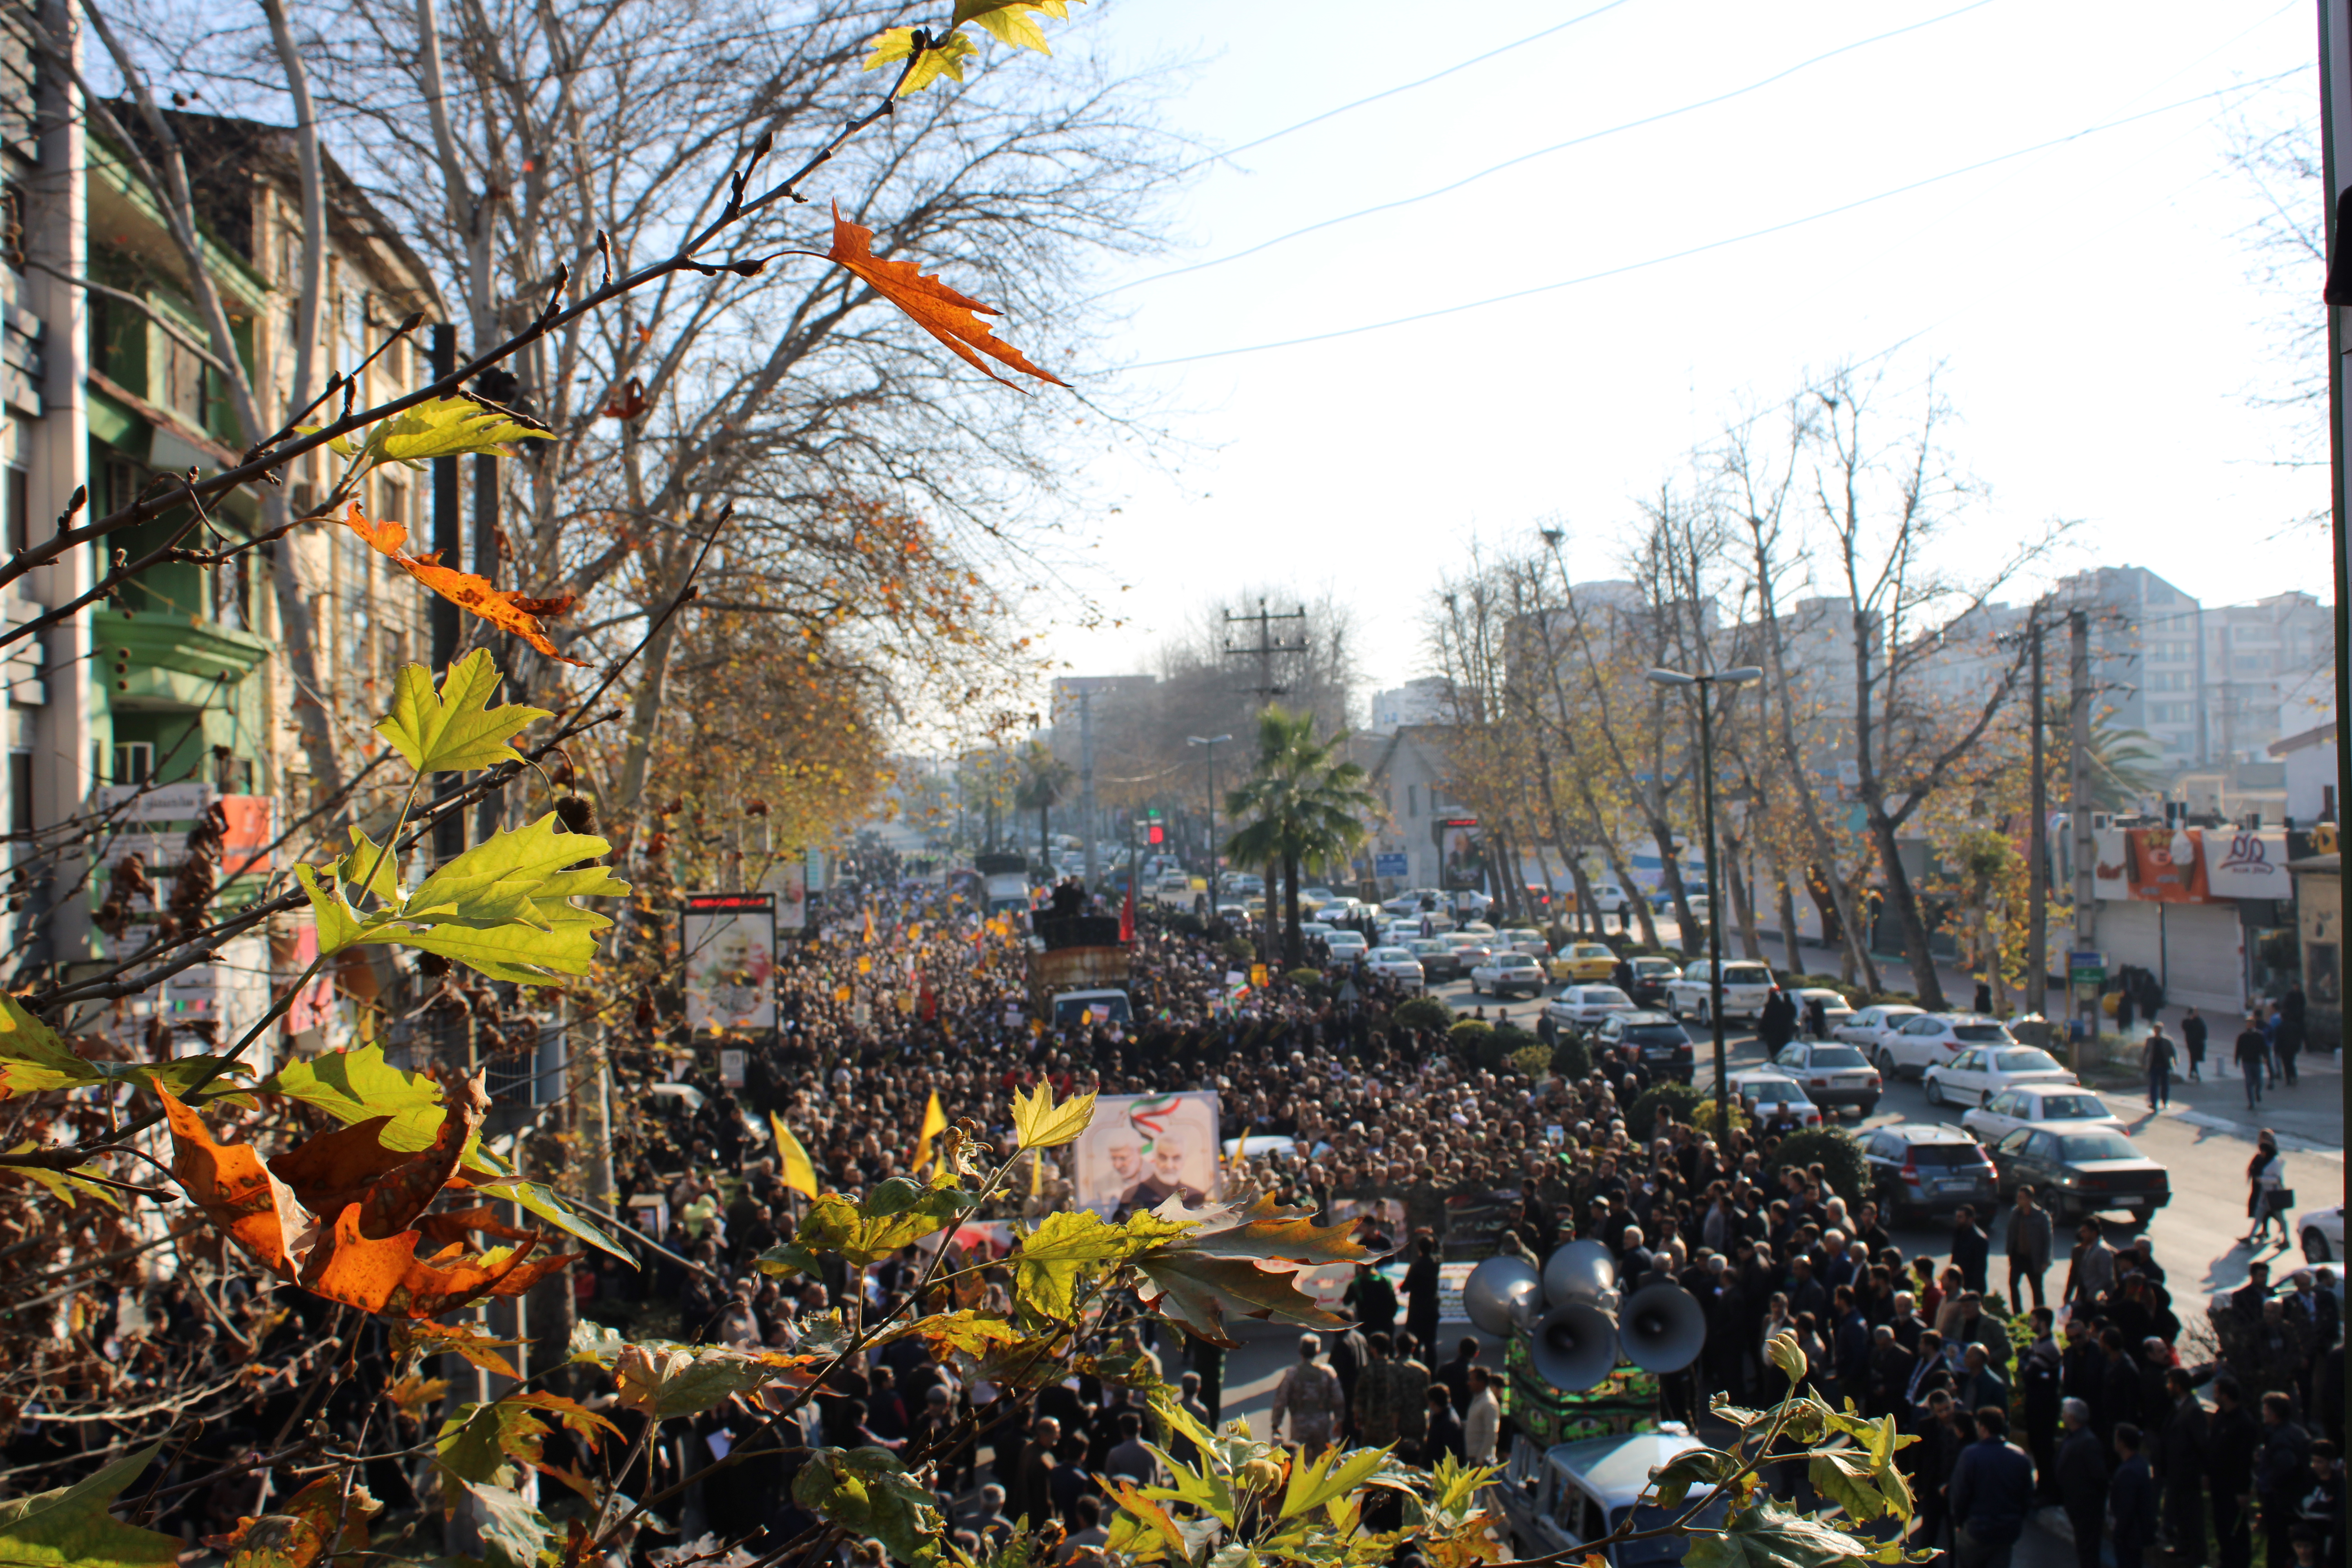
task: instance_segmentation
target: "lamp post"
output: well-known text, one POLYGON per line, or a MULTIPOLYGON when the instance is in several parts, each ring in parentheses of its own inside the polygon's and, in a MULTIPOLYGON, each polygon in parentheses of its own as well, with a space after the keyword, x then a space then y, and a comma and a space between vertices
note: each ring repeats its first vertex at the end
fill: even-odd
POLYGON ((1722 1005, 1722 952, 1717 862, 1711 689, 1737 687, 1761 679, 1764 671, 1759 667, 1738 667, 1696 676, 1662 668, 1649 670, 1646 678, 1660 688, 1696 688, 1699 717, 1699 761, 1708 924, 1709 993, 1708 1017, 1712 1037, 1719 1137, 1727 1140, 1729 1134, 1727 1049, 1722 1005))
POLYGON ((1209 852, 1208 899, 1210 919, 1214 920, 1219 895, 1219 853, 1216 843, 1215 820, 1214 745, 1229 742, 1234 738, 1229 733, 1209 738, 1188 736, 1188 746, 1194 745, 1207 747, 1208 784, 1208 847, 1209 852))

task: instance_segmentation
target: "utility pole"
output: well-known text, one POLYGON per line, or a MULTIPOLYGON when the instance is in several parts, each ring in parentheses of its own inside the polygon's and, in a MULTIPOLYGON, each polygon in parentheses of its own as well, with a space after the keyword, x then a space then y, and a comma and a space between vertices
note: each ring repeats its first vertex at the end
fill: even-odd
POLYGON ((2078 606, 2068 611, 2070 650, 2070 752, 2069 808, 2074 931, 2068 963, 2070 1017, 2082 1026, 2071 1053, 2073 1068, 2079 1074, 2084 1066, 2084 1046, 2095 1036, 2097 993, 2095 987, 2087 997, 2076 994, 2073 953, 2094 952, 2096 926, 2095 870, 2096 849, 2088 794, 2092 683, 2087 612, 2078 606))
MULTIPOLYGON (((2344 310, 2352 304, 2352 266, 2341 249, 2347 237, 2337 230, 2352 171, 2337 142, 2352 131, 2352 0, 2323 0, 2319 7, 2321 127, 2327 268, 2325 289, 2331 457, 2336 705, 2339 716, 2352 711, 2352 396, 2347 396, 2344 356, 2347 347, 2344 310)), ((2339 722, 2335 744, 2338 783, 2352 778, 2352 726, 2339 722)), ((2340 857, 2338 904, 2352 889, 2352 858, 2340 857)), ((2336 990, 2341 994, 2345 958, 2339 942, 2336 949, 2336 990)))
POLYGON ((2044 730, 2044 653, 2040 607, 2029 612, 2031 719, 2029 956, 2026 976, 2026 1012, 2045 1017, 2048 895, 2048 846, 2044 730))
POLYGON ((1281 641, 1274 636, 1272 623, 1278 621, 1303 621, 1307 617, 1303 606, 1293 612, 1277 614, 1269 612, 1262 597, 1256 614, 1235 616, 1228 612, 1223 616, 1227 626, 1256 622, 1258 638, 1254 646, 1236 646, 1228 637, 1223 648, 1224 655, 1254 657, 1259 661, 1259 679, 1256 687, 1241 689, 1258 696, 1261 705, 1269 704, 1275 697, 1286 694, 1288 689, 1273 680, 1273 658, 1277 654, 1304 653, 1310 646, 1304 633, 1295 641, 1281 641))

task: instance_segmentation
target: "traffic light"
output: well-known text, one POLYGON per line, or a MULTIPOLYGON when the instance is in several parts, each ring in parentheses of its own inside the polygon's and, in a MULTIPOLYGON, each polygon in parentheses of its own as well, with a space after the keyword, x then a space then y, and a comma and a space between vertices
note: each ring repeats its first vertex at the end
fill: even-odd
POLYGON ((1164 829, 1160 822, 1151 822, 1148 827, 1148 844, 1156 847, 1164 843, 1164 829))

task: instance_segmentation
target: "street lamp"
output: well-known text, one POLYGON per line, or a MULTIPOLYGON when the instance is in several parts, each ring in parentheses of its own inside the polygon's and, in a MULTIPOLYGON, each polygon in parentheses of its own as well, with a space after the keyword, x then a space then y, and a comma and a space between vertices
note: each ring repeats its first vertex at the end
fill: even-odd
POLYGON ((1219 895, 1219 855, 1214 829, 1215 820, 1214 745, 1232 741, 1232 735, 1228 733, 1208 738, 1188 736, 1187 744, 1207 747, 1208 782, 1208 844, 1210 858, 1208 883, 1210 917, 1214 919, 1219 895))
POLYGON ((1708 1016, 1712 1036, 1719 1137, 1727 1141, 1729 1134, 1727 1047, 1722 1003, 1722 952, 1717 862, 1712 721, 1710 688, 1735 687, 1760 680, 1765 671, 1757 667, 1738 667, 1695 676, 1662 668, 1649 669, 1646 679, 1662 688, 1696 688, 1698 697, 1700 767, 1706 881, 1708 912, 1709 1005, 1708 1016))

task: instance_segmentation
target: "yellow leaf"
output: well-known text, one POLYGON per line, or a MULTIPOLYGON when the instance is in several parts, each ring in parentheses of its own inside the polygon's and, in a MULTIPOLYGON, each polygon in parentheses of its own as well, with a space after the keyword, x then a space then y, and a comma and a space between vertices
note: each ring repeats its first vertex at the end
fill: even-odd
POLYGON ((1041 1079, 1030 1098, 1016 1091, 1013 1103, 1013 1121, 1021 1149, 1055 1148, 1074 1142, 1092 1122, 1097 1097, 1092 1091, 1055 1106, 1050 1083, 1041 1079))
MULTIPOLYGON (((963 60, 977 52, 976 47, 960 32, 927 47, 898 89, 898 97, 924 90, 943 75, 961 83, 963 60)), ((871 51, 862 68, 869 72, 907 58, 913 50, 913 28, 898 27, 883 32, 868 42, 871 51)))

